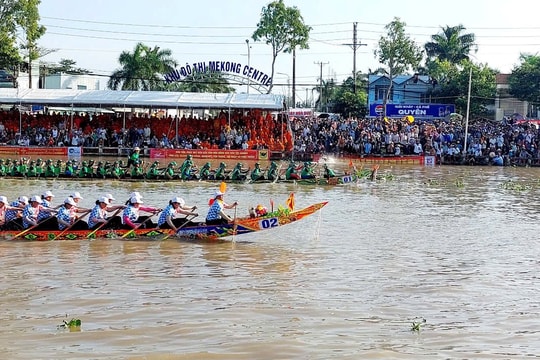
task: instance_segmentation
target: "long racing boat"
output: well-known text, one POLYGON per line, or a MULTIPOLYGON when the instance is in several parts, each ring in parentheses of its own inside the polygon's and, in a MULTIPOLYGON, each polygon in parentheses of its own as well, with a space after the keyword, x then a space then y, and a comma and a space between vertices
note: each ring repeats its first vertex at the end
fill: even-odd
POLYGON ((176 237, 189 240, 216 240, 232 236, 267 230, 286 225, 300 220, 318 211, 325 206, 328 202, 319 202, 297 211, 291 211, 287 209, 283 209, 261 216, 237 218, 234 222, 221 225, 207 225, 203 223, 197 223, 193 226, 180 227, 176 233, 170 229, 160 229, 156 228, 127 230, 123 229, 113 229, 92 231, 88 230, 75 230, 71 231, 49 230, 0 231, 0 237, 12 241, 40 241, 63 240, 82 240, 100 238, 134 240, 163 240, 170 237, 176 237))

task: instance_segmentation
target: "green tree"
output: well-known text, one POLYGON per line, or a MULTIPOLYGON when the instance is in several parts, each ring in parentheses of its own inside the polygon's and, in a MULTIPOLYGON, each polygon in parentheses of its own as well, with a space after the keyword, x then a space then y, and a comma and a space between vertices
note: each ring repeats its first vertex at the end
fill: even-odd
POLYGON ((441 28, 442 32, 431 36, 431 41, 426 43, 424 47, 428 58, 430 60, 438 59, 440 61, 448 61, 454 64, 458 64, 465 60, 469 60, 469 56, 472 50, 476 50, 475 35, 471 33, 465 34, 461 34, 466 28, 462 25, 458 25, 452 27, 448 26, 441 28))
POLYGON ((20 7, 20 11, 17 12, 16 21, 22 30, 22 34, 24 38, 21 48, 27 52, 29 83, 29 88, 32 88, 32 62, 36 60, 48 52, 38 46, 37 42, 45 32, 46 28, 39 24, 40 16, 38 7, 41 1, 42 0, 19 0, 20 7))
POLYGON ((354 90, 354 79, 352 76, 343 81, 342 85, 338 87, 332 96, 331 102, 333 105, 332 111, 340 114, 344 117, 354 116, 362 118, 366 116, 368 112, 367 105, 367 95, 366 91, 367 85, 367 81, 364 75, 358 74, 356 77, 356 85, 357 91, 355 95, 354 90))
POLYGON ((540 105, 540 58, 538 55, 524 54, 520 54, 520 64, 514 67, 508 79, 509 87, 509 94, 517 98, 522 101, 526 101, 534 105, 540 105))
POLYGON ((230 85, 228 81, 221 72, 213 72, 208 70, 207 72, 195 72, 185 78, 180 82, 174 82, 164 85, 163 90, 170 91, 174 91, 206 93, 230 93, 235 92, 235 89, 230 85))
POLYGON ((69 59, 61 59, 57 64, 51 65, 47 67, 47 72, 50 74, 57 74, 61 73, 70 74, 90 74, 91 72, 86 69, 76 67, 76 61, 69 59))
POLYGON ((471 117, 489 117, 488 105, 493 105, 496 94, 496 84, 495 77, 496 71, 483 64, 477 65, 470 61, 465 60, 459 67, 452 66, 446 74, 447 78, 444 82, 440 82, 438 87, 431 92, 432 101, 442 103, 455 104, 457 112, 466 115, 469 80, 469 75, 471 75, 471 90, 470 113, 471 117))
POLYGON ((397 18, 385 26, 387 32, 386 36, 381 36, 378 42, 378 46, 373 53, 379 59, 377 60, 387 68, 385 69, 389 79, 389 85, 383 100, 383 105, 385 110, 392 90, 394 77, 402 74, 411 69, 417 69, 422 58, 422 51, 409 36, 406 35, 405 30, 406 23, 397 18))
POLYGON ((21 60, 17 46, 16 29, 16 15, 20 9, 20 5, 18 0, 0 0, 0 69, 7 69, 12 71, 16 70, 21 60))
POLYGON ((122 90, 140 90, 147 91, 159 89, 163 87, 163 74, 171 72, 177 65, 176 61, 172 57, 172 52, 168 49, 161 49, 157 45, 153 48, 138 42, 133 52, 123 51, 119 57, 120 68, 114 71, 111 75, 108 82, 108 87, 113 90, 121 89, 122 90))
MULTIPOLYGON (((305 49, 309 48, 308 39, 309 41, 309 34, 312 28, 306 25, 297 7, 286 7, 282 0, 278 0, 272 2, 262 9, 260 20, 255 31, 252 36, 253 41, 264 41, 267 45, 271 45, 272 51, 271 78, 274 79, 275 63, 277 57, 280 52, 290 53, 294 52, 296 48, 305 49)), ((273 83, 269 88, 268 93, 272 91, 273 83)))

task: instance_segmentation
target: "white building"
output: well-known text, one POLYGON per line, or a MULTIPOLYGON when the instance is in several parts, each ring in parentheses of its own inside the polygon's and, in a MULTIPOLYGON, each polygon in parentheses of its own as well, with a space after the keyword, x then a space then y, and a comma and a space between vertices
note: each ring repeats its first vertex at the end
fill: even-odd
POLYGON ((44 77, 43 89, 62 89, 85 90, 107 90, 107 77, 92 75, 77 75, 61 73, 59 74, 48 75, 44 77))

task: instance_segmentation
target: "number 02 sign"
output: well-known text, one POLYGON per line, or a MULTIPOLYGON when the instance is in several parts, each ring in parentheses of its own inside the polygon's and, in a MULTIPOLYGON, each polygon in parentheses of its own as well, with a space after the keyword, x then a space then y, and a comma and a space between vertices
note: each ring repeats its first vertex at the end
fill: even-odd
POLYGON ((260 229, 267 229, 279 226, 278 218, 274 218, 269 218, 263 219, 259 221, 259 225, 260 229))

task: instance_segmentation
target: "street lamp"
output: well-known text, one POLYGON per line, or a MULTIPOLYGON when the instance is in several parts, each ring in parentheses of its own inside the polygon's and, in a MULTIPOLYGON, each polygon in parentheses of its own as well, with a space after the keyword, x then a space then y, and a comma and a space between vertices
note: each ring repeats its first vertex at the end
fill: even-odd
POLYGON ((247 46, 248 64, 248 72, 247 89, 247 94, 249 94, 250 82, 250 76, 249 72, 250 64, 250 48, 251 48, 249 44, 249 39, 246 39, 245 41, 247 46))
POLYGON ((277 74, 284 75, 287 77, 287 103, 290 108, 290 95, 291 97, 290 90, 290 76, 288 74, 279 72, 276 72, 277 74))

